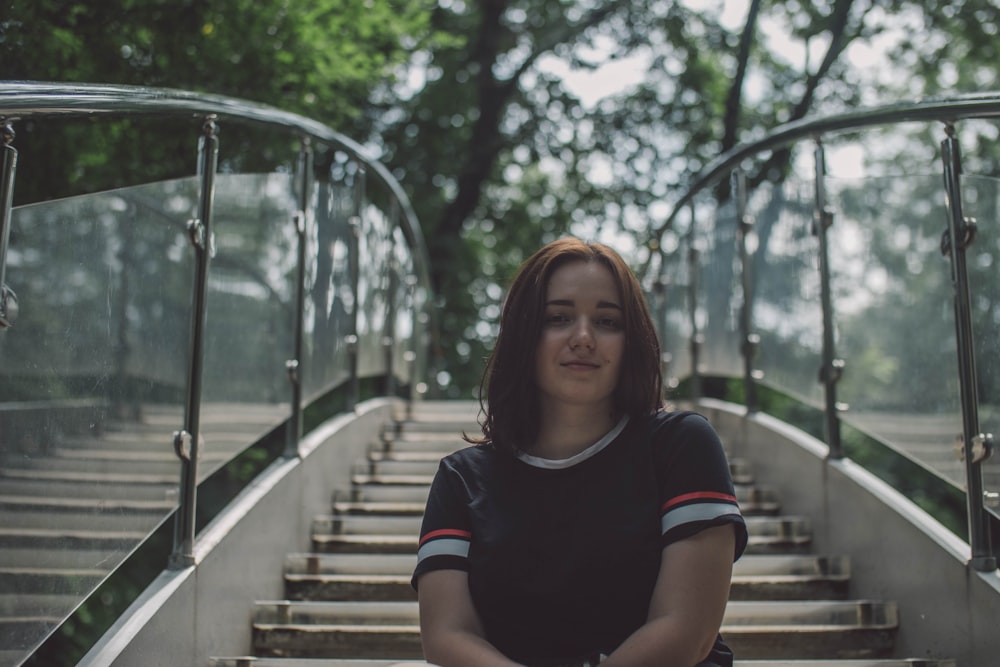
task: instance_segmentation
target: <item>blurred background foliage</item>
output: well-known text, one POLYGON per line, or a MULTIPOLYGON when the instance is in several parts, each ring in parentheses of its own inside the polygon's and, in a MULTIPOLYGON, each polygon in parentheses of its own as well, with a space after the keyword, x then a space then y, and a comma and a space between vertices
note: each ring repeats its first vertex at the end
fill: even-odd
MULTIPOLYGON (((998 88, 997 0, 926 1, 900 0, 679 0, 235 0, 5 0, 0 3, 0 59, 4 79, 163 86, 235 96, 305 114, 359 141, 389 165, 408 191, 429 241, 442 325, 435 347, 442 396, 472 396, 495 329, 503 287, 519 263, 541 243, 567 232, 612 243, 626 256, 638 262, 652 242, 648 231, 660 225, 694 173, 722 152, 783 122, 870 105, 998 88)), ((18 124, 15 145, 22 153, 15 193, 17 204, 131 183, 190 174, 195 166, 195 135, 190 127, 125 121, 114 124, 80 123, 53 137, 35 122, 18 124)), ((270 169, 290 161, 296 148, 244 128, 222 128, 223 169, 270 169), (237 133, 247 133, 249 150, 235 151, 237 133)), ((918 143, 889 141, 861 144, 865 161, 889 172, 936 165, 937 137, 918 143)), ((981 173, 996 174, 995 128, 982 124, 963 137, 970 164, 981 173)), ((793 154, 780 152, 749 166, 750 186, 782 180, 797 169, 793 154)))

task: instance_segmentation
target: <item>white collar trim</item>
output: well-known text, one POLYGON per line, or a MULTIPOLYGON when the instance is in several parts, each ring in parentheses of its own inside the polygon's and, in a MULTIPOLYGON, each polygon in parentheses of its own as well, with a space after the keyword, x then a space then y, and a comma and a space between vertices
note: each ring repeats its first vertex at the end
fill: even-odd
POLYGON ((595 443, 582 451, 570 457, 563 459, 551 459, 535 456, 520 450, 516 452, 517 458, 526 463, 535 467, 546 469, 562 469, 569 468, 592 457, 601 451, 616 438, 623 431, 629 420, 628 415, 624 415, 613 428, 595 443))

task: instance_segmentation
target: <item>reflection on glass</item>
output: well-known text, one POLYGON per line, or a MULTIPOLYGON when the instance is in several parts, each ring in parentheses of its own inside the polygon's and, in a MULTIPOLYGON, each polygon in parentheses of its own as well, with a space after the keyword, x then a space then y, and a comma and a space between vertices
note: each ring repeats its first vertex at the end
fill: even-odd
POLYGON ((836 224, 830 229, 830 252, 838 327, 838 354, 848 362, 838 395, 851 407, 843 416, 846 421, 877 437, 958 486, 964 487, 964 468, 954 453, 955 438, 962 430, 956 367, 955 335, 949 265, 939 249, 946 218, 940 194, 939 176, 898 178, 869 178, 862 180, 831 180, 828 185, 832 203, 837 211, 836 224))
POLYGON ((778 186, 764 185, 756 191, 748 206, 748 212, 754 220, 753 235, 756 247, 752 267, 754 290, 752 330, 761 337, 756 366, 763 374, 763 382, 814 406, 822 405, 824 395, 816 377, 822 361, 822 323, 816 238, 812 233, 812 215, 813 205, 812 184, 791 180, 778 186))
POLYGON ((17 325, 0 335, 0 473, 3 490, 2 607, 5 627, 17 628, 0 639, 0 650, 29 651, 87 595, 175 506, 178 465, 172 446, 172 432, 182 427, 192 270, 186 225, 196 207, 197 186, 193 178, 22 207, 13 211, 7 277, 18 293, 22 310, 17 325))
POLYGON ((304 358, 300 366, 304 398, 308 401, 332 386, 346 380, 348 361, 345 339, 352 331, 351 318, 355 305, 351 274, 351 218, 356 215, 354 187, 350 182, 323 182, 317 185, 317 208, 311 222, 314 229, 309 235, 315 237, 315 270, 309 273, 306 288, 306 311, 304 358))
POLYGON ((392 233, 395 221, 389 212, 374 203, 385 199, 384 193, 380 193, 371 183, 368 188, 368 194, 373 198, 364 206, 358 253, 364 260, 360 265, 358 296, 359 373, 363 375, 377 375, 385 372, 385 352, 382 339, 391 332, 386 329, 389 310, 388 302, 392 252, 392 233))

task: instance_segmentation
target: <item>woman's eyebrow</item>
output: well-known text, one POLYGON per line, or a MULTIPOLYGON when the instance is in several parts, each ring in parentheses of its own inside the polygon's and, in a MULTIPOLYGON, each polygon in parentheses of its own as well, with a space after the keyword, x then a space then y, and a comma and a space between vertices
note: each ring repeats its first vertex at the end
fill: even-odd
MULTIPOLYGON (((554 299, 545 301, 545 306, 556 306, 573 307, 577 304, 571 299, 554 299)), ((621 311, 623 310, 621 306, 615 302, 603 301, 598 301, 597 308, 602 309, 613 309, 621 311)))

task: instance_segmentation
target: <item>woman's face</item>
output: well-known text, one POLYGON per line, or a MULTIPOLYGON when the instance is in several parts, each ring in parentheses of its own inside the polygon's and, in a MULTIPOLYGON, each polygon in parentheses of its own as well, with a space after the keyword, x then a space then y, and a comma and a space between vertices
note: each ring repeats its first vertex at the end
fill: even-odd
POLYGON ((613 395, 619 380, 625 341, 623 303, 612 274, 601 262, 572 261, 556 269, 551 275, 546 291, 542 330, 537 344, 535 374, 544 413, 548 408, 576 406, 605 410, 610 414, 613 408, 613 395))

